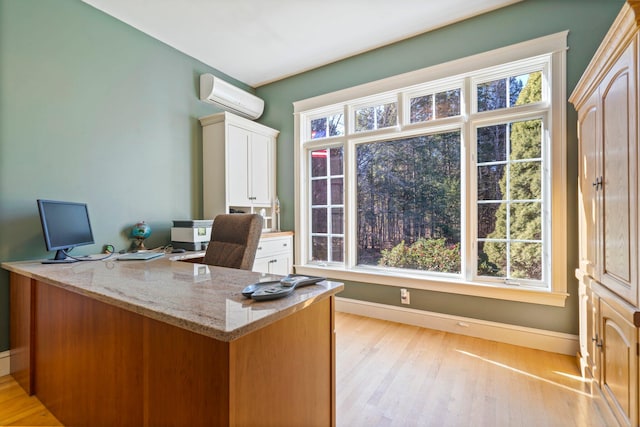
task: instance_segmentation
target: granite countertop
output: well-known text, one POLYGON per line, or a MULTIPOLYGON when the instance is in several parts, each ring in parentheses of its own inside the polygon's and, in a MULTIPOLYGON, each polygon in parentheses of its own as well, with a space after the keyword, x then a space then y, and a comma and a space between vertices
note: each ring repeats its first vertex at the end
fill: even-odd
POLYGON ((275 280, 283 276, 278 276, 179 261, 184 256, 168 255, 148 261, 118 261, 114 258, 100 261, 80 262, 69 264, 43 264, 38 261, 24 261, 1 263, 2 268, 145 316, 223 341, 231 341, 287 316, 308 306, 316 301, 333 295, 344 288, 343 283, 328 281, 296 289, 292 295, 276 300, 260 302, 245 298, 241 292, 246 285, 260 281, 275 280))

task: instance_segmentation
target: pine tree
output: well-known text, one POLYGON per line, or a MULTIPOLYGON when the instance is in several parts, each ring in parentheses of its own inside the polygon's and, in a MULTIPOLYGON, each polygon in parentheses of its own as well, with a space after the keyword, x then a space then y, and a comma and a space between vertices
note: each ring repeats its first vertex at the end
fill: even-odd
MULTIPOLYGON (((510 129, 510 142, 509 167, 500 180, 500 189, 504 199, 508 199, 515 202, 510 204, 502 203, 496 212, 495 230, 486 237, 495 239, 508 238, 522 240, 541 240, 541 203, 537 201, 519 202, 525 200, 539 200, 542 196, 541 161, 541 123, 539 119, 511 123, 510 129), (508 205, 510 210, 510 233, 507 237, 507 213, 508 205), (507 188, 507 173, 510 177, 509 188, 507 188), (529 159, 529 161, 517 162, 529 159)), ((541 260, 542 248, 540 243, 511 242, 510 247, 510 277, 517 278, 542 279, 542 265, 541 260)), ((497 267, 493 275, 506 276, 507 243, 499 242, 485 242, 484 251, 489 263, 497 267)), ((530 74, 527 82, 517 99, 516 105, 527 104, 541 100, 541 72, 530 74)))

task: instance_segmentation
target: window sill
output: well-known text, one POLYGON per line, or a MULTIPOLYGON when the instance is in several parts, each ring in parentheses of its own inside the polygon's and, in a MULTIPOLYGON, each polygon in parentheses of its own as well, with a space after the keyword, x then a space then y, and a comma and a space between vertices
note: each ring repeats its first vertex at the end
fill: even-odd
POLYGON ((436 279, 407 274, 388 273, 363 269, 347 269, 334 266, 304 265, 295 265, 296 274, 305 274, 329 277, 333 279, 409 288, 489 298, 561 307, 564 307, 568 294, 564 292, 539 290, 514 286, 481 284, 446 278, 436 279))

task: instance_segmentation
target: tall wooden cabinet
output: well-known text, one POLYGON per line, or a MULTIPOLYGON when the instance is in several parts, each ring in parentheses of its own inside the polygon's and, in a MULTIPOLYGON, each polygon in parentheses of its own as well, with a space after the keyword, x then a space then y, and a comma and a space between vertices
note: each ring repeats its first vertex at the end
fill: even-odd
POLYGON ((601 392, 621 425, 639 426, 639 355, 640 299, 638 281, 639 243, 638 216, 639 185, 638 174, 638 64, 640 40, 639 33, 640 5, 636 2, 628 2, 624 6, 586 70, 570 98, 578 113, 579 161, 579 266, 575 275, 580 281, 580 357, 584 372, 601 392))
POLYGON ((227 112, 202 117, 200 121, 203 128, 203 206, 205 218, 214 218, 217 214, 237 211, 263 214, 265 218, 265 229, 271 230, 276 227, 273 204, 276 197, 276 141, 279 131, 270 128, 227 112))

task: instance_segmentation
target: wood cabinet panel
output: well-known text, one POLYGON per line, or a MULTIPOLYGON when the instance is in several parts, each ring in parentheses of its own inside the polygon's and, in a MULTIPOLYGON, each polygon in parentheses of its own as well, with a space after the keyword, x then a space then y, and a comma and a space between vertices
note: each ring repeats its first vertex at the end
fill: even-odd
POLYGON ((580 260, 579 268, 594 278, 598 279, 597 234, 598 226, 597 221, 598 215, 597 206, 597 190, 600 174, 598 164, 599 136, 598 103, 599 93, 594 93, 580 112, 578 119, 578 130, 580 141, 579 148, 580 152, 579 159, 579 229, 581 237, 579 246, 580 260))
POLYGON ((324 350, 333 347, 333 329, 331 299, 326 299, 278 322, 233 342, 231 346, 230 367, 232 381, 231 399, 238 404, 231 406, 231 425, 238 426, 324 426, 333 425, 335 417, 331 410, 334 391, 332 373, 332 352, 324 350))
POLYGON ((140 339, 142 330, 141 316, 41 282, 36 282, 35 327, 35 386, 37 396, 48 409, 66 425, 80 426, 89 424, 93 426, 142 425, 142 408, 140 404, 142 393, 142 343, 140 339))
POLYGON ((605 397, 621 425, 636 425, 638 418, 638 366, 637 343, 637 328, 605 300, 600 299, 602 344, 603 348, 601 355, 602 359, 602 369, 601 386, 605 397))
POLYGON ((11 308, 10 319, 10 344, 11 348, 10 369, 11 374, 21 387, 30 395, 35 392, 32 379, 33 353, 32 340, 33 332, 32 305, 34 288, 31 279, 12 272, 10 274, 10 304, 11 308))
POLYGON ((602 167, 601 178, 601 207, 602 228, 601 237, 602 263, 600 273, 601 282, 632 303, 637 303, 636 267, 637 263, 636 236, 637 226, 637 188, 635 123, 638 119, 635 115, 635 72, 633 61, 636 44, 632 43, 613 67, 601 85, 600 90, 602 101, 602 139, 601 160, 602 167))
POLYGON ((228 389, 230 384, 229 371, 229 343, 216 340, 151 319, 144 318, 144 336, 145 350, 144 354, 145 386, 145 426, 179 426, 183 425, 204 427, 229 425, 229 410, 230 405, 228 389))

